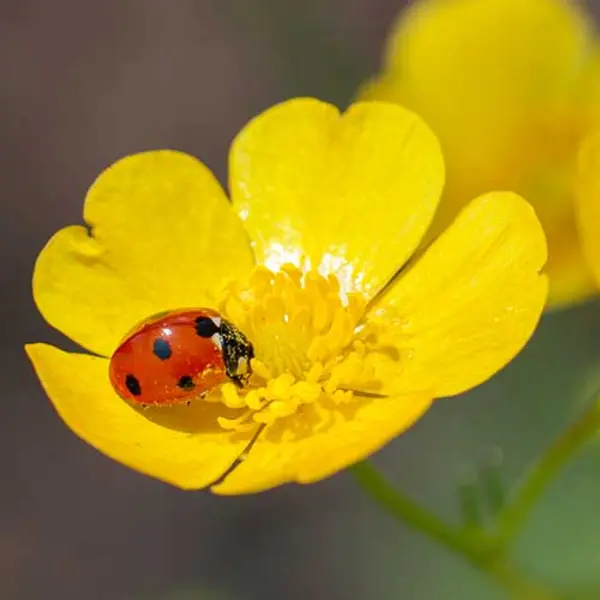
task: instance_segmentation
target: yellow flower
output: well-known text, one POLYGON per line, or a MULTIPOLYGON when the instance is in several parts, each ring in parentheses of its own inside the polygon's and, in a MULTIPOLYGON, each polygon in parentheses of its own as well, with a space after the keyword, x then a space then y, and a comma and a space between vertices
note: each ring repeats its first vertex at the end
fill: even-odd
POLYGON ((573 2, 562 0, 418 0, 399 18, 389 39, 384 68, 381 75, 365 86, 362 98, 397 102, 418 113, 432 128, 440 140, 447 165, 447 185, 432 231, 434 235, 444 228, 471 198, 486 191, 500 188, 516 191, 533 204, 548 237, 549 257, 546 270, 550 279, 549 305, 558 306, 581 300, 595 293, 595 286, 582 254, 573 205, 576 186, 575 165, 579 146, 588 133, 600 125, 600 54, 597 40, 582 9, 573 2))
POLYGON ((437 397, 458 394, 483 382, 515 356, 534 330, 547 296, 547 280, 539 273, 547 257, 543 231, 530 205, 512 193, 491 193, 474 200, 412 268, 399 273, 419 243, 436 210, 443 183, 443 163, 437 139, 417 117, 397 105, 373 102, 353 105, 345 114, 315 99, 295 99, 272 108, 250 122, 234 140, 230 154, 230 202, 208 169, 191 156, 172 151, 153 151, 124 158, 103 172, 88 192, 83 216, 89 227, 69 226, 52 237, 38 258, 33 281, 35 301, 48 322, 95 355, 66 352, 42 343, 26 347, 39 377, 58 412, 74 432, 107 455, 135 469, 183 488, 202 488, 217 480, 238 459, 243 459, 213 491, 226 494, 256 492, 288 481, 315 482, 370 454, 413 424, 437 397), (254 375, 245 391, 228 383, 189 406, 137 409, 119 398, 109 384, 108 359, 133 324, 158 311, 194 306, 217 308, 249 337, 255 348, 254 375))

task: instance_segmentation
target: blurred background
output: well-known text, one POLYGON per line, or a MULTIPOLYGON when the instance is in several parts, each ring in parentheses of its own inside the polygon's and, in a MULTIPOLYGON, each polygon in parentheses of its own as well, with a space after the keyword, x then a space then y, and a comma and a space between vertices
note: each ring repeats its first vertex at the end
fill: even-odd
MULTIPOLYGON (((293 485, 252 497, 220 498, 205 492, 182 492, 121 467, 77 439, 57 418, 26 361, 22 346, 27 341, 65 342, 41 321, 30 296, 30 277, 36 254, 57 228, 81 221, 82 200, 89 184, 103 168, 122 155, 150 148, 178 148, 200 157, 225 181, 227 148, 236 131, 251 117, 272 104, 292 96, 311 95, 345 106, 359 83, 376 70, 386 30, 403 3, 396 0, 253 0, 137 0, 104 2, 4 0, 0 3, 0 138, 4 146, 0 166, 0 266, 2 331, 0 348, 3 413, 0 419, 0 600, 249 600, 364 599, 375 600, 500 599, 505 596, 460 560, 380 513, 344 474, 310 487, 293 485)), ((600 384, 600 302, 546 317, 524 354, 490 382, 467 396, 437 404, 419 424, 376 457, 385 472, 410 494, 449 519, 457 518, 456 486, 502 447, 505 480, 511 484, 600 384)), ((532 573, 559 583, 600 578, 600 450, 591 448, 553 484, 519 542, 518 555, 532 573)))

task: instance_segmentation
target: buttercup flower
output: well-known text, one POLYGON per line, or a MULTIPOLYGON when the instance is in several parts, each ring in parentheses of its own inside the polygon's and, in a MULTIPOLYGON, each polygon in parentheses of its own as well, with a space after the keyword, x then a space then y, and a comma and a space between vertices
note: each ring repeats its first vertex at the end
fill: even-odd
POLYGON ((86 197, 84 217, 88 227, 70 226, 58 232, 39 255, 33 279, 34 298, 47 321, 93 354, 69 353, 42 343, 26 347, 40 380, 62 418, 74 432, 107 455, 135 469, 184 488, 200 488, 215 482, 233 465, 238 465, 212 490, 226 494, 257 492, 288 481, 315 482, 367 456, 412 425, 431 405, 433 398, 458 394, 483 382, 509 361, 530 338, 546 300, 547 280, 539 273, 546 259, 545 236, 531 206, 513 193, 489 193, 473 201, 412 267, 403 269, 431 222, 443 187, 443 162, 437 140, 419 118, 397 105, 376 102, 355 104, 341 116, 335 107, 312 99, 296 99, 271 108, 248 124, 232 143, 230 158, 230 203, 209 170, 193 157, 169 150, 138 154, 120 160, 99 176, 86 197), (185 307, 216 308, 254 344, 253 376, 244 390, 227 382, 187 406, 138 408, 119 398, 109 384, 108 359, 133 325, 153 313, 185 307))
POLYGON ((583 256, 574 208, 577 154, 585 138, 600 125, 600 55, 598 42, 587 17, 578 3, 565 0, 417 0, 397 21, 390 37, 382 74, 364 87, 363 98, 398 102, 419 114, 432 128, 440 140, 447 165, 447 184, 432 233, 438 234, 471 198, 491 189, 510 189, 523 195, 535 208, 548 237, 549 257, 546 270, 550 278, 549 304, 558 306, 581 300, 597 291, 583 256))

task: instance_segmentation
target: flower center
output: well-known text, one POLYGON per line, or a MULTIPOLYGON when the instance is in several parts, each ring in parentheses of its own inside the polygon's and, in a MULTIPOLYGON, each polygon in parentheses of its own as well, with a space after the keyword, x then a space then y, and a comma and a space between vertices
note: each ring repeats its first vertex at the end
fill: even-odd
POLYGON ((225 292, 220 309, 253 343, 256 357, 252 362, 253 375, 247 388, 240 390, 232 383, 221 385, 219 392, 208 396, 205 400, 223 402, 229 409, 245 409, 240 416, 232 419, 224 417, 218 419, 221 427, 235 431, 249 431, 255 428, 257 423, 270 424, 279 418, 292 415, 308 404, 343 404, 351 401, 354 395, 353 382, 370 389, 377 388, 377 382, 367 380, 360 355, 365 353, 365 345, 359 338, 360 322, 364 314, 366 303, 365 298, 357 293, 341 294, 338 278, 332 275, 324 276, 312 271, 304 272, 291 265, 284 265, 278 273, 259 266, 245 284, 232 284, 225 292))

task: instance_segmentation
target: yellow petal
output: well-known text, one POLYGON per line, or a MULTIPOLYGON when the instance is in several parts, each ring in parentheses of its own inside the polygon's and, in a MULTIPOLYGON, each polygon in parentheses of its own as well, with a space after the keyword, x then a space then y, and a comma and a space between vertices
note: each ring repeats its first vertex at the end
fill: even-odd
POLYGON ((44 388, 62 419, 81 438, 108 456, 132 468, 184 489, 198 489, 210 484, 220 477, 242 452, 247 441, 234 441, 233 434, 224 432, 216 423, 213 412, 218 405, 206 403, 201 427, 194 432, 169 428, 149 420, 115 395, 108 380, 108 360, 83 354, 70 354, 46 344, 32 344, 26 348, 44 388))
POLYGON ((389 441, 410 427, 430 406, 432 399, 418 395, 364 400, 357 406, 354 400, 349 407, 343 405, 322 414, 316 405, 305 405, 302 412, 276 422, 272 429, 264 432, 250 451, 247 459, 224 479, 223 483, 212 487, 213 491, 220 494, 238 494, 262 491, 287 482, 312 483, 331 475, 377 451, 389 441), (321 422, 321 430, 315 431, 315 422, 321 422))
MULTIPOLYGON (((531 161, 526 148, 527 137, 540 117, 548 127, 554 112, 561 110, 567 100, 576 90, 590 54, 591 28, 576 3, 562 0, 421 0, 401 15, 389 40, 384 74, 379 82, 373 82, 366 90, 367 98, 397 101, 421 115, 440 138, 448 166, 449 177, 465 177, 473 181, 486 183, 489 179, 510 177, 514 178, 528 168, 531 161)), ((485 189, 469 189, 466 193, 479 193, 485 189)))
POLYGON ((600 130, 587 138, 582 146, 579 156, 578 165, 577 202, 578 216, 584 251, 589 265, 596 279, 597 283, 600 287, 600 130))
POLYGON ((546 246, 544 234, 531 206, 515 194, 497 192, 481 197, 469 204, 450 227, 426 252, 414 267, 391 288, 374 309, 374 317, 395 321, 387 334, 399 353, 401 365, 395 381, 387 382, 390 389, 408 392, 416 390, 431 390, 436 397, 454 395, 480 384, 498 371, 517 354, 531 336, 539 320, 547 296, 547 278, 539 273, 546 260, 546 246))
POLYGON ((90 189, 85 202, 84 217, 92 232, 81 226, 71 226, 60 231, 51 239, 38 257, 33 280, 34 297, 41 312, 49 323, 88 349, 103 355, 110 355, 123 335, 140 320, 165 309, 211 305, 211 293, 228 278, 242 275, 252 267, 253 259, 243 226, 232 210, 220 186, 205 166, 190 156, 175 151, 155 151, 130 156, 119 161, 102 173, 90 189))
POLYGON ((435 211, 443 183, 443 163, 437 140, 419 118, 398 106, 382 103, 365 103, 354 105, 341 116, 335 107, 312 99, 296 99, 273 107, 249 123, 232 144, 230 159, 230 187, 235 207, 245 222, 253 242, 257 260, 273 268, 291 262, 298 265, 304 257, 324 274, 336 273, 345 288, 358 289, 372 297, 411 255, 427 228, 435 211))

